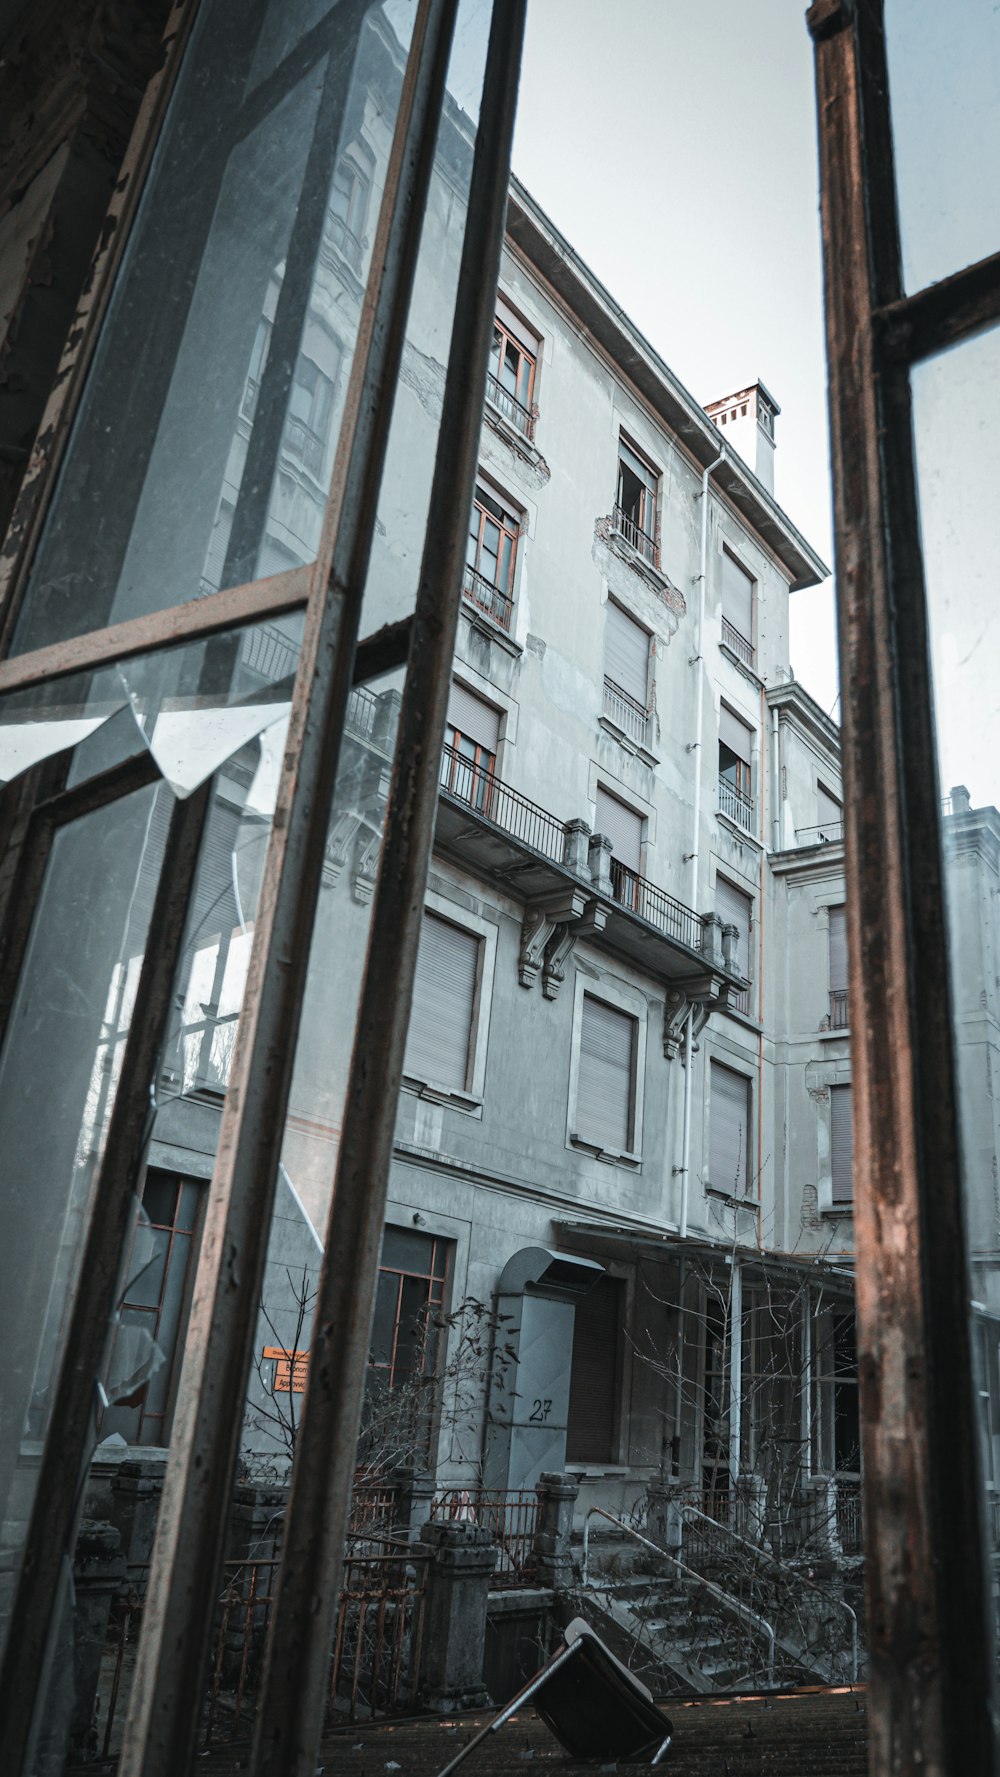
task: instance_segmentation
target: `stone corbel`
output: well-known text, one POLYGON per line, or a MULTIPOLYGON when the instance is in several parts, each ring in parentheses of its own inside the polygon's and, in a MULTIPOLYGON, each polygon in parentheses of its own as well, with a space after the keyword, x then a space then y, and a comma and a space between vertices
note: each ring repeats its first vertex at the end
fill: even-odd
POLYGON ((381 845, 381 831, 376 831, 368 836, 367 840, 362 840, 358 843, 355 873, 352 886, 354 900, 361 905, 368 905, 372 899, 378 867, 381 845))
POLYGON ((558 927, 578 921, 587 907, 588 897, 582 889, 570 889, 528 906, 523 919, 518 962, 518 979, 523 987, 531 989, 542 967, 547 949, 558 927))
POLYGON ((322 870, 322 880, 325 886, 334 886, 347 863, 353 842, 363 823, 364 816, 358 812, 350 812, 339 817, 330 833, 325 846, 322 870))
POLYGON ((728 999, 728 985, 717 975, 713 973, 695 977, 686 982, 683 988, 675 987, 668 992, 664 1012, 663 1052, 667 1060, 675 1059, 682 1050, 688 1013, 693 1011, 692 1040, 694 1046, 712 1011, 724 1007, 728 999))
POLYGON ((592 900, 577 919, 563 922, 556 926, 545 947, 542 971, 542 992, 547 999, 555 1000, 565 977, 565 966, 579 938, 597 935, 604 930, 607 919, 607 909, 592 900))

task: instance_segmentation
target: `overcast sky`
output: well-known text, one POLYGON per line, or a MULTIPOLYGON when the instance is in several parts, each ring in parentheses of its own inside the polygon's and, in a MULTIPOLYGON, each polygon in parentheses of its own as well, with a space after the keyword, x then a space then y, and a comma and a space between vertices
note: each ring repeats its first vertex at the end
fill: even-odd
MULTIPOLYGON (((514 171, 697 399, 703 403, 761 378, 781 405, 775 464, 775 496, 827 563, 832 560, 812 54, 802 0, 589 0, 530 0, 514 153, 514 171)), ((829 584, 792 597, 791 653, 795 673, 828 712, 838 693, 832 593, 829 584)))

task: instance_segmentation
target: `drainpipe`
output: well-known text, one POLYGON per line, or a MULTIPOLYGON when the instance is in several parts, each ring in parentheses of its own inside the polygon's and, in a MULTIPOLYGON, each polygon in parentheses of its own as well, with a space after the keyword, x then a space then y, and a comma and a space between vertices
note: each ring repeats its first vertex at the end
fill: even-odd
MULTIPOLYGON (((704 468, 702 476, 699 591, 695 651, 690 663, 697 671, 694 739, 689 749, 695 756, 695 770, 692 833, 692 848, 685 860, 689 866, 688 906, 697 909, 702 773, 701 756, 705 676, 702 656, 707 580, 708 524, 708 493, 710 477, 726 458, 724 447, 717 458, 704 468)), ((679 1237, 686 1240, 688 1219, 693 1055, 693 1006, 689 1011, 685 1026, 684 1051, 684 1093, 682 1126, 681 1195, 679 1237)))
POLYGON ((782 809, 779 746, 779 712, 775 706, 771 711, 771 735, 773 798, 772 821, 772 849, 776 851, 781 850, 781 825, 782 809))

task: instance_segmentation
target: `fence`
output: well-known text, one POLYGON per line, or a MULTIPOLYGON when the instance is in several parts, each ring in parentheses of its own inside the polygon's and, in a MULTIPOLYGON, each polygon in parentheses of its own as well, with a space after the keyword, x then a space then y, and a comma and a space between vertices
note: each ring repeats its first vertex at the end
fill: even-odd
POLYGON ((611 863, 612 892, 615 900, 656 927, 666 936, 696 951, 701 947, 702 923, 697 914, 612 856, 611 863))
POLYGON ((465 806, 473 809, 488 821, 556 862, 563 862, 566 831, 562 822, 464 757, 455 749, 446 745, 442 750, 442 791, 465 806))
POLYGON ((738 657, 747 666, 752 668, 754 660, 754 648, 752 643, 739 632, 727 618, 723 617, 721 635, 722 644, 738 657))
MULTIPOLYGON (((405 1711, 415 1707, 429 1558, 383 1539, 378 1552, 350 1553, 345 1562, 330 1670, 328 1710, 331 1720, 353 1721, 405 1711)), ((202 1747, 249 1737, 260 1678, 278 1559, 225 1563, 200 1740, 202 1747)), ((99 1743, 104 1758, 116 1757, 121 1741, 143 1611, 148 1568, 130 1569, 126 1586, 112 1609, 97 1701, 99 1743)))
POLYGON ((659 567, 658 554, 655 539, 646 533, 635 520, 616 504, 613 511, 613 519, 615 528, 637 552, 655 567, 659 567))
POLYGON ((463 582, 463 593, 469 600, 487 613, 500 628, 510 632, 513 601, 511 596, 470 566, 465 566, 463 582))
POLYGON ((829 999, 829 1024, 831 1030, 846 1030, 849 1026, 848 1003, 848 993, 846 989, 830 990, 829 999))
POLYGON ((297 669, 300 651, 299 645, 275 625, 259 624, 245 632, 242 639, 242 655, 244 664, 270 681, 277 682, 293 676, 297 669))
POLYGON ((755 828, 755 809, 753 800, 742 793, 727 778, 719 777, 719 804, 721 812, 745 831, 752 834, 755 828))
POLYGON ((862 1554, 864 1548, 862 1502, 860 1484, 838 1482, 836 1490, 836 1516, 838 1537, 843 1553, 847 1555, 862 1554))
POLYGON ((606 676, 604 682, 603 713, 616 727, 642 746, 647 745, 649 728, 649 712, 606 676))
POLYGON ((492 373, 487 375, 487 398, 509 421, 512 425, 530 441, 534 441, 536 417, 534 413, 512 395, 492 373))
POLYGON ((497 1566, 491 1580, 491 1590, 516 1588, 530 1582, 535 1572, 535 1541, 538 1528, 539 1503, 537 1494, 530 1490, 503 1491, 499 1490, 452 1488, 435 1493, 431 1514, 433 1518, 473 1522, 487 1529, 499 1552, 497 1566))

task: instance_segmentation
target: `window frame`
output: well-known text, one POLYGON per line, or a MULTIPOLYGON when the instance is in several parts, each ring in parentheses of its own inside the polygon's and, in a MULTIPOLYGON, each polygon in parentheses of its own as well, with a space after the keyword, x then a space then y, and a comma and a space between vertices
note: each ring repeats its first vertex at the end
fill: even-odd
POLYGON ((636 554, 659 572, 660 566, 659 526, 659 504, 662 472, 633 441, 624 428, 619 427, 617 444, 614 516, 616 528, 636 554), (638 520, 626 510, 623 500, 623 468, 640 483, 638 520), (640 474, 624 459, 623 450, 631 455, 639 466, 640 474))
POLYGON ((733 1204, 756 1208, 758 1200, 753 1190, 753 1179, 751 1157, 759 1112, 755 1082, 752 1074, 746 1072, 743 1058, 720 1050, 713 1050, 708 1059, 708 1089, 705 1095, 703 1189, 707 1195, 723 1199, 733 1204), (719 1068, 742 1081, 746 1090, 746 1147, 743 1170, 742 1191, 735 1191, 730 1184, 724 1185, 713 1182, 711 1175, 712 1137, 713 1068, 719 1068))
POLYGON ((759 585, 757 577, 746 566, 728 542, 723 540, 720 551, 721 560, 719 603, 721 629, 721 646, 730 650, 744 665, 754 670, 757 656, 757 624, 759 585), (750 611, 749 635, 744 635, 726 614, 726 559, 749 581, 750 611), (727 628, 732 634, 727 637, 727 628))
POLYGON ((477 975, 470 1023, 468 1085, 463 1089, 404 1070, 400 1090, 447 1105, 451 1108, 481 1115, 485 1092, 489 1028, 492 1009, 498 936, 497 926, 450 900, 439 892, 428 889, 423 898, 423 911, 435 914, 449 924, 476 936, 479 940, 477 975))
MULTIPOLYGON (((508 423, 530 443, 534 443, 538 412, 535 395, 542 341, 536 338, 535 350, 531 350, 512 325, 517 316, 502 292, 498 292, 497 310, 495 314, 487 380, 487 400, 508 423), (521 370, 525 363, 528 367, 527 385, 523 400, 519 393, 505 389, 500 375, 508 347, 517 354, 519 361, 516 383, 520 388, 521 370), (511 313, 511 321, 506 320, 504 309, 511 313), (497 370, 493 368, 496 351, 497 370), (513 407, 514 412, 508 411, 508 404, 513 407)), ((534 330, 523 322, 523 332, 535 339, 534 330)))
POLYGON ((480 472, 477 477, 469 519, 468 540, 462 586, 463 599, 488 616, 497 626, 508 634, 512 632, 516 580, 520 551, 520 542, 524 529, 524 513, 480 472), (506 584, 482 574, 483 546, 486 525, 492 521, 501 533, 496 562, 499 570, 505 540, 510 545, 506 584), (468 546, 474 539, 471 561, 468 546), (487 506, 491 504, 499 510, 492 513, 487 506), (478 512, 478 523, 472 523, 478 512))
POLYGON ((596 1160, 606 1164, 619 1164, 637 1171, 642 1163, 644 1096, 644 1079, 646 1065, 648 1010, 645 998, 639 991, 606 976, 596 976, 577 967, 575 975, 565 1145, 576 1153, 588 1153, 596 1160), (632 1146, 625 1149, 600 1148, 577 1131, 577 1114, 584 997, 592 997, 634 1020, 630 1120, 632 1146))

